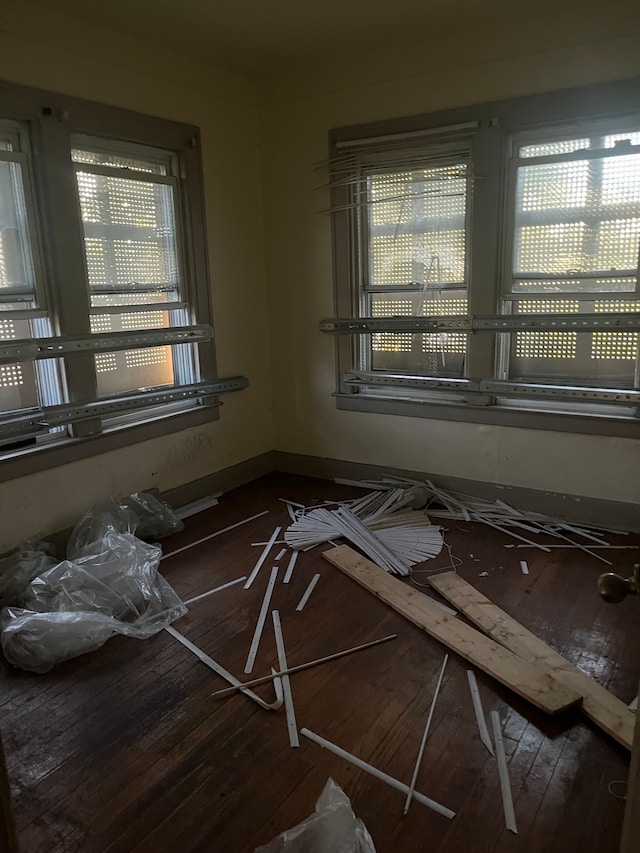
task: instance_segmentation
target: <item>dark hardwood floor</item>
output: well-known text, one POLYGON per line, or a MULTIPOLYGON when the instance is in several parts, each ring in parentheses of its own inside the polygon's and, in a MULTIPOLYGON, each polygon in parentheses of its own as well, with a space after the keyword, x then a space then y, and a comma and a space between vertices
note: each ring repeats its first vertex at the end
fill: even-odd
MULTIPOLYGON (((551 719, 481 673, 477 674, 486 714, 495 709, 502 716, 519 836, 506 831, 496 765, 479 740, 467 683, 465 662, 451 653, 416 789, 457 812, 451 821, 414 802, 407 817, 402 817, 404 796, 301 737, 300 749, 290 749, 284 712, 266 712, 241 694, 218 700, 210 694, 227 685, 166 632, 142 642, 117 636, 100 649, 37 676, 1 665, 1 724, 16 827, 22 853, 244 853, 308 817, 328 777, 342 785, 381 853, 616 853, 625 802, 608 792, 610 782, 627 779, 629 754, 575 711, 551 719)), ((445 649, 321 559, 322 547, 300 555, 291 583, 283 586, 284 559, 271 604, 279 609, 290 666, 397 631, 398 640, 291 677, 298 727, 307 727, 406 783, 410 778, 445 649), (294 609, 315 572, 322 576, 303 612, 294 609)), ((635 694, 640 670, 640 601, 629 599, 615 607, 601 602, 595 582, 605 566, 580 552, 560 549, 551 553, 503 548, 507 538, 481 525, 447 522, 446 540, 462 563, 458 572, 521 622, 628 703, 635 694), (519 559, 527 559, 531 574, 522 575, 519 559)), ((269 514, 162 562, 161 571, 184 599, 251 572, 261 549, 250 544, 267 540, 275 527, 290 521, 282 497, 305 503, 363 493, 334 483, 274 474, 222 497, 219 506, 187 520, 186 530, 163 543, 167 552, 265 509, 269 514)), ((268 560, 250 591, 236 585, 194 604, 174 627, 240 679, 272 564, 268 560)), ((273 634, 268 620, 253 674, 265 674, 276 661, 273 634)), ((608 551, 617 569, 628 575, 635 551, 608 551)), ((449 566, 446 550, 426 567, 449 566)), ((267 685, 256 690, 270 701, 274 690, 267 685)), ((638 542, 637 537, 610 537, 612 542, 638 542)))

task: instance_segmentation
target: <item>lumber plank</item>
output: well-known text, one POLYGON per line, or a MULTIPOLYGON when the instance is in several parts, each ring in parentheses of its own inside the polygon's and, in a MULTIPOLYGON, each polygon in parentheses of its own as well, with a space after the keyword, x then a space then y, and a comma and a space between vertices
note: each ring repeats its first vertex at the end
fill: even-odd
POLYGON ((420 592, 409 587, 348 547, 344 545, 323 552, 324 558, 417 626, 545 712, 554 714, 580 703, 581 693, 556 681, 548 674, 454 617, 450 616, 420 592))
POLYGON ((624 703, 590 677, 568 661, 538 637, 528 630, 455 572, 450 571, 430 577, 429 581, 432 587, 489 636, 520 657, 550 674, 556 681, 583 695, 582 713, 622 745, 631 751, 635 716, 624 703))
POLYGON ((635 731, 631 763, 628 780, 628 785, 623 826, 620 853, 633 853, 640 848, 640 711, 635 717, 635 731))

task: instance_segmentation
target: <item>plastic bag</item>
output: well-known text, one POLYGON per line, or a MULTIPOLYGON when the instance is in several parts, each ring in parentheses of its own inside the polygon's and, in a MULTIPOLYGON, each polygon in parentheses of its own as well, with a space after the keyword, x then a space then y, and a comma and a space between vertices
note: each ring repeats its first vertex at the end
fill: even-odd
POLYGON ((316 803, 315 812, 297 826, 284 832, 267 845, 256 848, 255 853, 376 853, 373 842, 365 826, 353 813, 349 799, 339 786, 330 778, 316 803))
POLYGON ((140 539, 151 540, 159 539, 184 529, 184 525, 168 504, 151 494, 145 493, 135 493, 126 497, 112 498, 97 507, 92 507, 78 523, 72 532, 67 545, 67 556, 71 559, 75 559, 76 554, 82 551, 96 541, 103 538, 110 529, 120 533, 135 533, 140 539))
POLYGON ((21 594, 32 579, 54 565, 57 561, 53 555, 53 546, 48 543, 38 543, 33 545, 27 544, 17 551, 5 557, 0 560, 0 606, 6 606, 18 603, 21 594))
POLYGON ((34 672, 46 672, 59 662, 96 649, 116 633, 141 639, 151 636, 187 612, 180 598, 158 572, 162 549, 145 543, 130 533, 119 533, 111 527, 107 527, 102 538, 86 545, 73 561, 66 560, 46 570, 31 581, 20 597, 20 608, 5 608, 0 616, 2 646, 6 657, 14 665, 34 672))

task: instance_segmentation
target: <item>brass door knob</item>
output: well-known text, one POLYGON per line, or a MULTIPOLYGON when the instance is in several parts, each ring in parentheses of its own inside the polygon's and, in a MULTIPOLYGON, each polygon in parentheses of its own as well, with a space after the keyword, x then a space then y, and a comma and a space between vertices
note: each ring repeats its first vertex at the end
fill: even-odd
POLYGON ((607 603, 620 603, 628 594, 635 595, 640 594, 640 563, 633 566, 633 575, 628 578, 624 578, 618 574, 609 572, 600 576, 598 580, 598 589, 601 596, 607 603))

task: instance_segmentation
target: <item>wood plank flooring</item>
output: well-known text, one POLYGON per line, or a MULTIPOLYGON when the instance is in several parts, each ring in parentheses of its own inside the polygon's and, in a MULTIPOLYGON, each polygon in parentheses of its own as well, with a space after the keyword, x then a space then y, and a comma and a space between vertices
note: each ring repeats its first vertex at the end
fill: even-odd
MULTIPOLYGON (((143 642, 117 636, 96 652, 62 664, 46 675, 33 675, 0 664, 0 723, 20 849, 25 853, 247 853, 308 816, 329 775, 344 788, 382 853, 617 853, 625 802, 609 794, 609 783, 628 777, 629 753, 574 711, 550 718, 480 672, 476 673, 486 714, 497 709, 502 719, 519 836, 505 830, 497 767, 479 739, 466 677, 466 663, 451 653, 416 789, 457 812, 452 822, 415 802, 403 818, 404 796, 301 737, 300 749, 290 749, 284 712, 266 712, 242 695, 212 699, 211 695, 226 684, 165 632, 143 642)), ((271 606, 279 609, 290 666, 397 631, 399 639, 291 677, 298 726, 309 728, 396 778, 409 782, 445 649, 328 564, 317 549, 300 555, 290 585, 281 584, 289 555, 283 559, 271 606), (294 610, 315 572, 322 576, 302 613, 294 610)), ((632 598, 614 607, 599 600, 595 583, 604 565, 579 552, 560 549, 551 553, 505 548, 506 537, 481 525, 447 522, 446 540, 462 563, 458 571, 498 605, 628 704, 635 694, 640 670, 640 602, 632 598), (521 574, 520 559, 528 560, 530 575, 521 574)), ((353 488, 301 477, 272 475, 221 497, 219 506, 186 520, 186 530, 162 544, 168 552, 266 509, 269 514, 162 562, 161 571, 184 599, 250 573, 262 550, 250 543, 264 541, 289 518, 281 497, 307 504, 362 494, 353 488)), ((269 558, 249 591, 237 585, 193 604, 175 628, 240 679, 273 561, 269 558)), ((275 644, 269 615, 253 674, 263 675, 275 664, 275 644)), ((636 552, 608 551, 616 569, 628 575, 636 552)), ((449 567, 447 551, 424 567, 449 567)), ((271 702, 274 688, 262 684, 255 691, 271 702)), ((621 544, 639 543, 630 537, 610 538, 621 544)))

